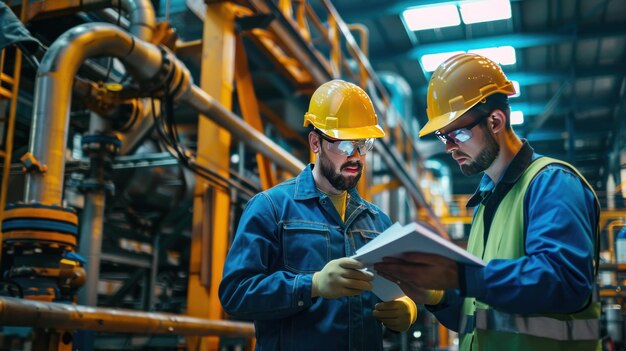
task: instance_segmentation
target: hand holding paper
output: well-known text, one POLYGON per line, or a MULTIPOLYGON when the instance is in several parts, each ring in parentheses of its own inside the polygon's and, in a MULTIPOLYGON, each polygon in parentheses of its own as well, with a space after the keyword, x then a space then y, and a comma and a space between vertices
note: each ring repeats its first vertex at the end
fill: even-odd
POLYGON ((362 270, 362 264, 351 258, 345 257, 328 262, 322 271, 314 273, 312 284, 312 297, 319 296, 332 299, 347 296, 357 295, 365 291, 371 290, 372 286, 370 282, 373 278, 373 274, 369 272, 362 270))
POLYGON ((416 297, 423 296, 415 301, 422 302, 425 289, 444 289, 453 288, 458 285, 457 263, 484 266, 483 261, 423 226, 415 222, 404 226, 396 223, 357 251, 353 258, 359 261, 375 275, 372 283, 373 287, 372 291, 380 298, 385 301, 393 300, 405 294, 416 297), (398 281, 402 283, 399 287, 398 281))
POLYGON ((458 288, 458 266, 456 262, 448 258, 435 254, 412 252, 401 254, 400 258, 387 258, 380 262, 375 264, 374 268, 377 273, 388 279, 395 281, 399 281, 403 290, 410 296, 415 294, 419 294, 419 289, 435 289, 442 290, 458 288), (409 290, 415 290, 410 295, 409 290))

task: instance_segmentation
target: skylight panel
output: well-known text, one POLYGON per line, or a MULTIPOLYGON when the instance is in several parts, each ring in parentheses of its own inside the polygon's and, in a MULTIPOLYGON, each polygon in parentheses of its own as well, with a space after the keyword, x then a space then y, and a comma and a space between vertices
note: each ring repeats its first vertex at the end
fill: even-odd
POLYGON ((486 57, 501 65, 510 65, 516 63, 516 58, 515 49, 511 46, 502 46, 500 47, 496 47, 479 49, 469 50, 468 53, 475 53, 486 57))
POLYGON ((511 121, 511 125, 519 125, 524 123, 524 115, 522 111, 520 110, 516 110, 518 111, 511 111, 510 116, 511 121))
POLYGON ((402 14, 409 30, 414 31, 429 29, 446 27, 460 25, 460 20, 459 13, 456 6, 450 2, 445 4, 430 6, 423 6, 406 9, 402 14))
POLYGON ((493 21, 511 18, 511 9, 509 0, 479 0, 475 1, 464 1, 459 4, 462 19, 465 24, 468 24, 493 21))
POLYGON ((439 65, 449 58, 455 55, 460 54, 465 52, 463 51, 452 51, 454 52, 449 52, 433 54, 426 54, 421 57, 422 66, 425 71, 430 72, 434 71, 439 65))

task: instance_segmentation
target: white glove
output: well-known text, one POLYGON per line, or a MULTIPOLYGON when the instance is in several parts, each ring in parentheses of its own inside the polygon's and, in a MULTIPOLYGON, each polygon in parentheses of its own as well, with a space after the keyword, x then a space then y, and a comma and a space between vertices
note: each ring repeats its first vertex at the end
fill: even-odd
POLYGON ((373 278, 373 274, 360 270, 364 267, 361 263, 351 258, 346 257, 333 260, 327 263, 323 269, 319 272, 314 273, 312 280, 312 297, 320 296, 326 298, 332 299, 347 296, 357 295, 365 291, 371 290, 372 286, 370 282, 373 278))
POLYGON ((375 308, 373 312, 373 316, 378 319, 387 327, 395 331, 400 332, 407 331, 417 318, 418 312, 416 305, 409 297, 405 296, 395 300, 376 304, 375 308))

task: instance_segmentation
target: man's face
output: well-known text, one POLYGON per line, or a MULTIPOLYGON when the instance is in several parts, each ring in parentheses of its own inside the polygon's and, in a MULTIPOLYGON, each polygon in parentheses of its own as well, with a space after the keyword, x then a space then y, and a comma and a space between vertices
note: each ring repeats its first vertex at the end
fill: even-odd
POLYGON ((469 158, 467 163, 460 164, 460 169, 464 175, 468 176, 480 173, 488 169, 498 156, 500 149, 499 145, 492 134, 482 126, 478 127, 483 130, 483 137, 484 147, 473 160, 469 158))
MULTIPOLYGON (((486 120, 483 119, 480 123, 471 128, 472 138, 462 143, 457 143, 451 140, 446 143, 446 150, 453 158, 458 163, 461 170, 464 175, 468 176, 480 173, 488 169, 493 163, 499 154, 500 150, 499 145, 486 124, 486 120)), ((456 128, 448 128, 453 131, 456 128)))
POLYGON ((363 163, 361 157, 366 157, 359 155, 358 151, 354 151, 353 155, 349 156, 336 155, 328 151, 325 144, 329 142, 320 138, 320 143, 319 165, 323 175, 336 190, 347 190, 356 186, 361 176, 363 168, 363 163))

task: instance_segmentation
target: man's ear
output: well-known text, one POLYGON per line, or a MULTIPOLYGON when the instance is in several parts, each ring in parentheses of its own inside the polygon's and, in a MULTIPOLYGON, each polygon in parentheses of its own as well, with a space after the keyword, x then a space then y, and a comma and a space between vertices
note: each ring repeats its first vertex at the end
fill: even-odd
POLYGON ((488 124, 489 128, 491 129, 493 133, 497 133, 502 132, 506 129, 506 124, 507 118, 506 114, 502 111, 498 109, 492 111, 489 117, 488 124))
POLYGON ((312 131, 311 131, 308 136, 309 144, 310 148, 313 153, 318 153, 320 150, 321 145, 320 142, 320 138, 318 134, 312 131))

